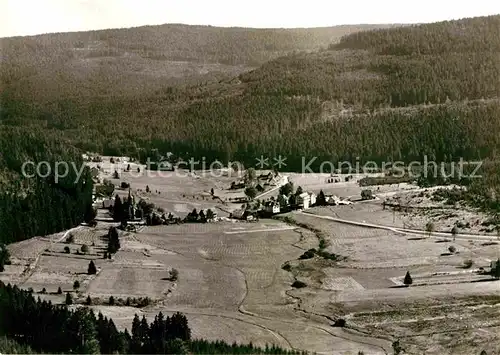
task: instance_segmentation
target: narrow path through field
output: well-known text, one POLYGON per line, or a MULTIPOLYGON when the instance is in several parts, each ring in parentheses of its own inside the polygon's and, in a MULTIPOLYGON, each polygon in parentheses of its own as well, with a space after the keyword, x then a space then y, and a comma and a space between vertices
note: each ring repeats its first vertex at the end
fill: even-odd
MULTIPOLYGON (((353 225, 361 227, 381 229, 390 231, 401 234, 417 236, 423 236, 432 238, 443 237, 450 237, 452 233, 438 232, 434 232, 429 236, 425 230, 420 230, 396 227, 392 227, 388 226, 375 224, 344 219, 335 217, 319 215, 306 211, 301 211, 297 213, 299 213, 321 219, 329 220, 335 222, 353 225)), ((466 234, 461 233, 456 236, 457 239, 484 240, 490 240, 494 237, 490 235, 466 234)))
MULTIPOLYGON (((41 256, 42 256, 43 252, 43 249, 37 256, 34 261, 27 265, 26 269, 25 269, 21 275, 22 279, 22 281, 20 281, 19 285, 24 285, 33 274, 35 271, 41 256)), ((70 233, 82 228, 81 226, 77 226, 66 231, 59 239, 55 241, 51 241, 51 243, 59 243, 63 241, 68 235, 70 233)))

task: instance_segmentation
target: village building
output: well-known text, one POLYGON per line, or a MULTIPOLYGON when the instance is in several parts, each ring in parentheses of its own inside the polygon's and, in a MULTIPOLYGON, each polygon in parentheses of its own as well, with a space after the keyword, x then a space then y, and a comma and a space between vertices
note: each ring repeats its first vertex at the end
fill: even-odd
POLYGON ((269 201, 265 203, 264 208, 264 209, 267 214, 275 214, 280 213, 281 210, 280 205, 278 202, 274 201, 269 201))
POLYGON ((109 199, 104 199, 102 202, 102 208, 104 209, 108 209, 114 206, 114 204, 115 200, 113 199, 107 198, 109 199))
POLYGON ((310 193, 305 192, 297 196, 296 201, 297 206, 301 207, 299 208, 307 209, 310 207, 311 203, 311 198, 309 194, 310 193))
POLYGON ((317 200, 317 195, 314 193, 310 193, 310 205, 313 206, 316 204, 317 200))

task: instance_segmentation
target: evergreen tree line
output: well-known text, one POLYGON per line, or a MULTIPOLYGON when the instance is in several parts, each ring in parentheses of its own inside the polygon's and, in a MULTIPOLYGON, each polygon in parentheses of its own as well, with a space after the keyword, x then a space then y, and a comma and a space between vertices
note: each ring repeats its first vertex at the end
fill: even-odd
MULTIPOLYGON (((84 169, 81 177, 77 182, 77 174, 70 168, 67 176, 56 180, 55 173, 56 162, 66 162, 75 166, 79 170, 83 165, 83 161, 77 149, 72 148, 66 144, 52 140, 44 136, 44 132, 8 127, 0 125, 0 146, 2 150, 0 157, 0 243, 10 243, 29 238, 36 235, 46 235, 70 228, 84 221, 92 202, 92 193, 93 183, 88 169, 84 169), (34 177, 25 177, 22 173, 23 162, 32 161, 36 164, 47 161, 51 170, 50 175, 47 166, 40 168, 41 175, 48 175, 44 178, 35 172, 32 165, 25 169, 28 174, 34 174, 34 177)), ((61 175, 64 169, 60 169, 61 175)))
POLYGON ((160 354, 273 354, 298 354, 294 351, 290 351, 274 346, 262 349, 251 344, 246 345, 230 344, 220 341, 193 340, 187 319, 183 314, 177 313, 166 317, 160 312, 150 324, 144 316, 140 319, 136 314, 131 326, 131 334, 128 330, 118 331, 112 319, 105 318, 100 312, 96 318, 92 310, 83 306, 71 311, 64 305, 54 305, 49 301, 36 300, 30 292, 0 282, 0 335, 7 338, 0 338, 0 346, 32 350, 36 352, 53 353, 109 354, 113 353, 160 354))
POLYGON ((471 18, 420 25, 416 25, 387 29, 379 29, 371 31, 364 31, 344 36, 338 44, 332 44, 330 48, 355 49, 372 50, 379 54, 394 55, 439 54, 445 54, 453 52, 500 52, 500 15, 471 18))

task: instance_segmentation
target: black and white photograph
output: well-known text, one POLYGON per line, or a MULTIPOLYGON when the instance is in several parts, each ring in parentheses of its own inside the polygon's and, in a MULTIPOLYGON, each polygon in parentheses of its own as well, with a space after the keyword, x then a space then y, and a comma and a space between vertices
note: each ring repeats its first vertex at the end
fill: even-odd
POLYGON ((500 355, 500 2, 493 0, 459 1, 283 0, 0 0, 0 354, 170 354, 397 355, 500 355))

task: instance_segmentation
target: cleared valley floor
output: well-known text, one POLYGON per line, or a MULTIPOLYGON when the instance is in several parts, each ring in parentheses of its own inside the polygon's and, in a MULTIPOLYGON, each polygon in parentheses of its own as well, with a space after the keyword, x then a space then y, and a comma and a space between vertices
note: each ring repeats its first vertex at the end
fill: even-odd
MULTIPOLYGON (((10 245, 13 263, 0 276, 0 280, 17 284, 55 302, 64 302, 65 292, 71 292, 80 304, 90 295, 94 303, 93 308, 112 318, 119 328, 130 328, 134 313, 152 320, 159 311, 168 314, 178 311, 187 314, 194 337, 262 345, 273 343, 284 347, 330 354, 390 354, 393 340, 399 339, 409 354, 462 354, 479 353, 483 348, 490 354, 500 350, 499 326, 500 281, 485 280, 475 272, 480 266, 485 268, 498 252, 497 245, 483 245, 485 241, 459 238, 454 242, 393 231, 337 222, 323 217, 331 216, 390 225, 394 215, 375 203, 362 203, 352 206, 310 210, 311 214, 297 212, 289 215, 296 221, 314 228, 317 232, 272 220, 253 222, 225 222, 147 227, 140 227, 137 233, 120 232, 121 250, 110 259, 103 259, 108 228, 115 224, 101 221, 96 228, 79 227, 71 231, 73 243, 64 243, 70 232, 37 238, 10 245), (298 260, 305 250, 318 247, 318 229, 328 242, 327 251, 347 257, 345 261, 335 262, 316 257, 306 260, 298 260), (126 305, 126 299, 151 299, 149 305, 140 308, 126 305), (414 283, 411 287, 400 287, 406 271, 411 271, 414 283), (98 269, 97 275, 87 275, 87 265, 93 259, 98 269), (346 320, 347 328, 331 326, 338 317, 346 320), (299 289, 290 287, 295 280, 305 281, 307 287, 299 289), (172 268, 179 271, 178 279, 172 282, 168 279, 172 268), (464 259, 473 259, 473 267, 463 268, 464 259), (108 306, 109 296, 114 296, 118 305, 108 306), (459 253, 445 255, 452 244, 459 253), (74 280, 80 281, 80 289, 73 290, 74 280), (86 244, 88 253, 76 253, 86 244), (290 271, 282 270, 286 262, 292 266, 290 271), (56 294, 59 286, 64 294, 56 294)), ((211 188, 222 189, 231 183, 195 177, 149 180, 145 178, 130 179, 132 190, 158 206, 182 216, 193 208, 225 208, 206 195, 211 188), (146 184, 153 192, 144 193, 146 184)))

